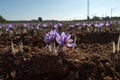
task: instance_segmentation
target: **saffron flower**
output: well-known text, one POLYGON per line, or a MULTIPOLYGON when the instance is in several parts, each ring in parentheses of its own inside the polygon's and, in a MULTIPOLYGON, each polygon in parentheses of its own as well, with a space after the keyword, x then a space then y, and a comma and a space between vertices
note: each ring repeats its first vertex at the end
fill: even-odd
POLYGON ((69 39, 71 38, 71 35, 69 34, 66 35, 63 31, 61 34, 61 36, 58 32, 56 35, 56 40, 57 42, 60 46, 73 47, 77 44, 73 43, 73 39, 69 39))
POLYGON ((0 29, 2 29, 2 25, 0 25, 0 29))
POLYGON ((6 28, 5 31, 8 32, 9 30, 10 29, 6 28))
POLYGON ((54 28, 56 29, 60 26, 58 24, 54 24, 54 28))
POLYGON ((107 26, 105 27, 109 27, 110 25, 110 23, 108 21, 105 25, 107 26))
POLYGON ((74 25, 69 25, 69 28, 72 29, 76 26, 74 25))
POLYGON ((62 23, 58 23, 59 27, 62 27, 64 25, 62 23))
POLYGON ((44 38, 44 41, 48 44, 52 43, 55 39, 57 31, 55 30, 51 30, 48 34, 47 32, 44 38))
POLYGON ((12 24, 7 24, 7 26, 5 26, 9 29, 14 29, 14 25, 12 24))
POLYGON ((24 29, 25 28, 29 28, 29 24, 25 24, 27 23, 23 24, 24 29))
POLYGON ((39 30, 40 28, 40 24, 37 24, 36 29, 39 30))
POLYGON ((44 23, 43 26, 43 28, 47 28, 49 25, 46 23, 44 23))

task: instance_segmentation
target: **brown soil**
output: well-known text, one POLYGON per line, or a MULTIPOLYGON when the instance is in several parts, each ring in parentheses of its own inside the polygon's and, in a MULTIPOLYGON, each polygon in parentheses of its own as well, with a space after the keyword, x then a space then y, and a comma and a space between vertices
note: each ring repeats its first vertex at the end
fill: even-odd
MULTIPOLYGON (((67 53, 61 52, 58 53, 58 55, 54 55, 46 54, 45 49, 44 50, 45 44, 43 38, 44 35, 34 35, 26 34, 22 35, 22 38, 24 46, 23 49, 24 49, 24 53, 23 54, 19 52, 18 52, 14 54, 11 51, 11 49, 10 38, 5 34, 0 35, 0 80, 120 80, 120 59, 119 54, 113 54, 112 51, 112 46, 111 42, 114 41, 118 42, 117 41, 119 33, 77 33, 77 45, 76 49, 72 52, 73 51, 68 51, 67 53)), ((16 49, 17 50, 18 49, 19 39, 20 35, 15 35, 13 42, 16 49)))

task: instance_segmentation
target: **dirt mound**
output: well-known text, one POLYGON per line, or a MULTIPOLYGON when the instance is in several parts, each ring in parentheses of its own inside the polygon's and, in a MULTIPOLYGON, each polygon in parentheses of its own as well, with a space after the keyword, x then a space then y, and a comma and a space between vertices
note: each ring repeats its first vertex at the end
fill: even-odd
MULTIPOLYGON (((46 54, 44 49, 45 45, 43 37, 44 35, 42 34, 38 36, 26 34, 22 35, 23 44, 25 45, 23 47, 24 53, 17 52, 16 54, 12 54, 11 52, 11 48, 10 39, 8 35, 1 35, 0 42, 0 80, 120 80, 120 55, 118 54, 112 54, 112 47, 111 40, 117 41, 118 35, 118 33, 101 33, 88 34, 82 33, 84 34, 77 34, 78 39, 79 38, 77 42, 77 46, 74 51, 75 52, 69 52, 65 53, 61 52, 57 54, 59 55, 54 55, 46 54)), ((19 43, 19 38, 21 35, 14 35, 16 36, 13 41, 15 47, 17 50, 17 46, 19 43)))

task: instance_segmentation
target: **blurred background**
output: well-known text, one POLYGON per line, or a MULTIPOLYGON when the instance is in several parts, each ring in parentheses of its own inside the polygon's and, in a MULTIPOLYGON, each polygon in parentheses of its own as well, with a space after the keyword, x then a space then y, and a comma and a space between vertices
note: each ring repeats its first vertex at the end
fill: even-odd
POLYGON ((35 20, 39 18, 37 17, 40 17, 44 20, 58 20, 62 21, 67 20, 78 20, 91 19, 95 18, 94 19, 113 18, 119 18, 120 16, 120 9, 119 4, 120 6, 120 0, 0 0, 0 16, 9 21, 22 20, 35 20))

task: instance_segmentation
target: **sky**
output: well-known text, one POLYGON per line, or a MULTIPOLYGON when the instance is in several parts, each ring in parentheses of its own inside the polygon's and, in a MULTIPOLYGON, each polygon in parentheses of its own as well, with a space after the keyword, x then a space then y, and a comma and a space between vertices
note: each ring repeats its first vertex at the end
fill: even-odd
MULTIPOLYGON (((0 15, 2 15, 5 19, 10 20, 27 20, 38 19, 38 17, 42 17, 44 21, 45 20, 69 20, 82 19, 86 19, 87 13, 87 0, 0 0, 0 15)), ((111 16, 111 8, 112 10, 112 16, 120 16, 120 0, 89 0, 90 4, 90 17, 95 16, 95 15, 98 16, 102 17, 107 16, 111 16)))

